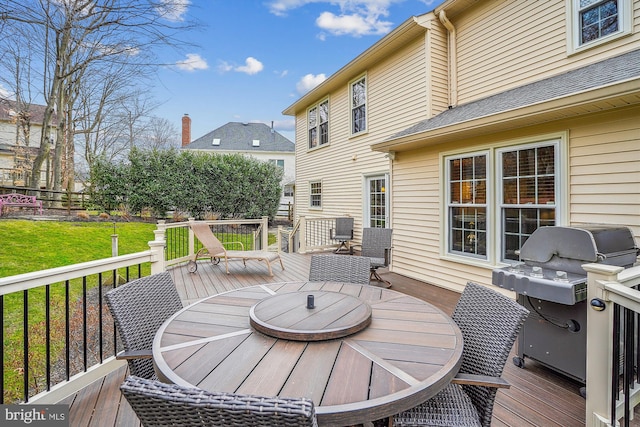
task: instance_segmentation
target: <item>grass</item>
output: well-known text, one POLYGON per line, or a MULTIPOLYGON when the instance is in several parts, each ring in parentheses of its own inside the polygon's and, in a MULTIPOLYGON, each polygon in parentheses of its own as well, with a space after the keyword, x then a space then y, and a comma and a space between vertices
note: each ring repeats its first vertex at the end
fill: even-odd
MULTIPOLYGON (((2 241, 0 248, 0 277, 4 277, 110 257, 112 253, 111 246, 114 222, 67 222, 12 220, 0 220, 0 231, 2 241)), ((24 292, 17 292, 3 297, 4 343, 3 341, 5 403, 19 401, 23 392, 24 324, 22 319, 25 308, 24 292)), ((35 392, 42 391, 45 365, 45 305, 45 288, 29 289, 27 310, 29 317, 29 338, 28 357, 30 361, 28 387, 35 392)), ((157 225, 150 223, 132 222, 115 224, 115 233, 119 235, 119 255, 149 250, 148 242, 154 239, 153 231, 157 225)), ((50 288, 51 296, 51 325, 52 361, 59 359, 64 349, 65 308, 64 302, 65 284, 52 284, 50 288)), ((69 288, 72 304, 70 317, 80 309, 85 286, 79 278, 71 282, 69 288)), ((92 276, 87 278, 86 286, 89 290, 97 286, 98 278, 92 276)))

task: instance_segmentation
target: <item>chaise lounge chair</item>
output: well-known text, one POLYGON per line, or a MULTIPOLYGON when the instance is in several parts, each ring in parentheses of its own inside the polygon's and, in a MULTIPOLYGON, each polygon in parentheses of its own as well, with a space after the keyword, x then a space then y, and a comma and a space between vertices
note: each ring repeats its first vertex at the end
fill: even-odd
MULTIPOLYGON (((192 223, 190 226, 196 236, 203 246, 193 257, 189 262, 187 266, 188 271, 192 273, 197 270, 197 259, 202 258, 210 258, 214 264, 218 264, 222 258, 225 261, 226 273, 229 274, 228 263, 229 259, 241 259, 246 267, 246 260, 251 259, 266 262, 270 277, 274 275, 270 264, 279 260, 282 270, 284 270, 284 266, 279 253, 265 250, 252 250, 248 251, 240 250, 227 250, 222 242, 216 237, 207 223, 192 223)), ((242 242, 232 242, 234 243, 242 246, 242 242)))

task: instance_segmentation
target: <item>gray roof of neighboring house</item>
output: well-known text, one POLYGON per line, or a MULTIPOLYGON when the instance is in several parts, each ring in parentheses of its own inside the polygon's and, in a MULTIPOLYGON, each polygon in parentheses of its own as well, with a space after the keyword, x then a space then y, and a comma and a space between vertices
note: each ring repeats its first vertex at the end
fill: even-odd
MULTIPOLYGON (((12 121, 19 109, 18 102, 4 98, 0 98, 0 121, 12 121)), ((24 109, 31 113, 31 123, 34 125, 41 125, 42 123, 46 106, 34 104, 27 104, 24 109)))
POLYGON ((532 83, 528 84, 475 101, 460 105, 445 111, 429 119, 424 120, 388 138, 387 141, 480 118, 566 96, 588 91, 612 84, 640 78, 640 49, 630 52, 532 83))
POLYGON ((206 134, 187 145, 181 148, 185 149, 222 151, 257 152, 295 152, 295 144, 265 124, 261 123, 248 123, 230 122, 215 130, 206 134), (214 138, 219 140, 219 145, 213 145, 214 138), (259 145, 254 147, 253 140, 259 140, 259 145))

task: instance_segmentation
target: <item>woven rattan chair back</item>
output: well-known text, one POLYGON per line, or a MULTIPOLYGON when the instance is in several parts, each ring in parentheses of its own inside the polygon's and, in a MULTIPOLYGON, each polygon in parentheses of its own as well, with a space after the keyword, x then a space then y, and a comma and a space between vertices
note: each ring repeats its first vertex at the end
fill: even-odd
POLYGON ((362 256, 336 255, 312 255, 310 265, 309 281, 322 281, 345 282, 363 284, 369 284, 370 272, 370 259, 362 256))
MULTIPOLYGON (((155 334, 164 321, 183 307, 174 283, 168 271, 129 282, 106 293, 105 298, 119 334, 122 340, 125 351, 151 350, 155 334)), ((131 375, 147 378, 154 378, 152 359, 147 359, 127 359, 131 375)))
MULTIPOLYGON (((513 300, 484 286, 469 282, 462 294, 454 310, 452 317, 462 332, 464 344, 460 373, 476 374, 497 377, 501 376, 507 359, 517 336, 529 312, 523 307, 513 300)), ((482 425, 488 427, 491 423, 492 414, 497 388, 463 385, 463 389, 470 397, 479 414, 482 425)))
POLYGON ((317 427, 317 422, 313 402, 307 399, 277 398, 242 395, 226 393, 213 393, 195 388, 190 388, 132 376, 127 378, 121 387, 121 391, 145 427, 174 425, 178 426, 222 426, 226 427, 253 426, 292 427, 317 427))
POLYGON ((361 256, 367 257, 380 260, 385 260, 388 256, 388 252, 391 248, 392 238, 392 229, 388 228, 364 228, 363 230, 361 250, 361 256))

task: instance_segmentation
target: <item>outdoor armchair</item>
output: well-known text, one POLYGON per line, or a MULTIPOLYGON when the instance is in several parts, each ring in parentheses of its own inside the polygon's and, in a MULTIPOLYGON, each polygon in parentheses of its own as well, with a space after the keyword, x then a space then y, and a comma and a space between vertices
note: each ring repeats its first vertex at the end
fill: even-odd
POLYGON ((381 267, 387 267, 389 263, 392 246, 392 229, 388 228, 363 228, 362 243, 359 247, 361 256, 369 258, 371 263, 370 274, 370 280, 373 280, 384 283, 389 288, 392 284, 379 276, 377 269, 381 267))
POLYGON ((423 404, 394 416, 393 425, 397 427, 416 426, 478 426, 489 427, 491 423, 493 407, 498 388, 509 388, 509 384, 501 377, 508 356, 529 311, 511 299, 486 287, 469 282, 463 292, 454 310, 452 317, 462 333, 464 344, 461 367, 458 375, 445 389, 423 404))
POLYGON ((155 334, 164 321, 183 307, 181 300, 169 272, 163 272, 129 282, 110 291, 105 294, 107 305, 115 322, 117 330, 123 342, 124 352, 118 353, 115 358, 127 360, 131 374, 146 378, 155 378, 152 360, 152 345, 155 334))
POLYGON ((131 376, 119 388, 145 427, 178 425, 183 426, 197 426, 244 427, 257 426, 284 427, 317 427, 314 403, 310 399, 305 399, 252 396, 238 394, 209 392, 201 389, 172 384, 131 376))
POLYGON ((335 228, 331 229, 330 236, 331 240, 337 240, 339 244, 338 248, 333 252, 340 253, 343 249, 351 254, 353 250, 349 245, 349 241, 353 240, 354 234, 354 218, 348 217, 341 217, 335 219, 335 228))
POLYGON ((369 284, 370 270, 371 263, 369 258, 358 256, 336 255, 312 255, 310 265, 309 281, 326 281, 343 282, 363 284, 369 284))

